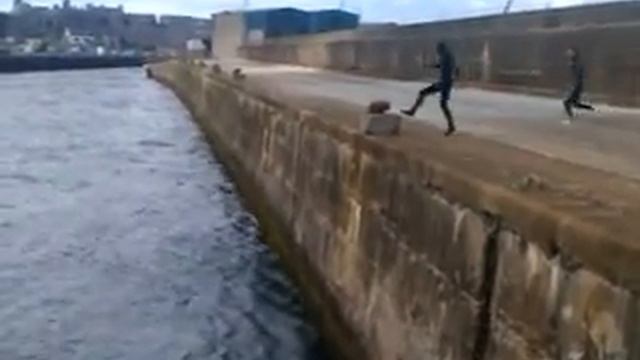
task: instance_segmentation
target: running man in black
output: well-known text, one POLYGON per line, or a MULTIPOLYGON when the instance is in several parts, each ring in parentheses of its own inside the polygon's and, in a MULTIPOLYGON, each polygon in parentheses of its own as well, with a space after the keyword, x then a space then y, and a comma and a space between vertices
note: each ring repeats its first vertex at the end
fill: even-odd
POLYGON ((401 111, 408 116, 414 116, 416 112, 422 105, 426 97, 440 92, 440 106, 449 126, 444 136, 448 136, 454 133, 456 129, 452 115, 448 105, 453 85, 456 66, 454 56, 444 42, 437 43, 438 64, 433 66, 440 70, 439 81, 421 90, 412 108, 401 111))
POLYGON ((583 109, 592 111, 595 110, 593 106, 581 102, 581 98, 584 87, 584 82, 585 72, 584 67, 581 62, 580 57, 576 49, 570 48, 567 52, 567 56, 569 59, 569 63, 572 79, 572 89, 568 97, 563 102, 566 113, 572 119, 574 115, 573 108, 583 109))

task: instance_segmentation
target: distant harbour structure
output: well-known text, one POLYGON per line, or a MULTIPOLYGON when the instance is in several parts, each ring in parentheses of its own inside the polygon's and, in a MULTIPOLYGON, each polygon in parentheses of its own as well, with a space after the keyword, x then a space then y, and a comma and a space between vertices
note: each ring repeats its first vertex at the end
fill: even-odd
MULTIPOLYGON (((234 57, 238 55, 238 50, 245 45, 256 45, 272 38, 319 33, 357 28, 360 23, 360 15, 340 9, 332 9, 312 11, 307 11, 295 8, 286 7, 282 8, 261 9, 257 10, 227 11, 212 15, 213 24, 212 45, 212 51, 215 56, 224 57, 234 57)), ((248 6, 248 0, 244 0, 244 4, 248 6)))
POLYGON ((20 12, 24 5, 23 0, 14 0, 13 3, 11 11, 14 14, 16 14, 20 12))
POLYGON ((12 73, 42 71, 73 70, 80 69, 116 68, 125 67, 142 67, 146 59, 141 56, 120 56, 72 55, 59 55, 48 55, 30 56, 26 55, 10 56, 6 56, 0 55, 0 73, 12 73))
POLYGON ((43 43, 42 51, 65 51, 64 42, 70 33, 75 38, 81 37, 87 39, 91 37, 97 46, 107 49, 136 49, 142 51, 154 51, 161 49, 176 51, 184 51, 188 40, 196 38, 209 38, 212 25, 211 19, 186 16, 126 13, 123 6, 86 5, 82 7, 74 6, 70 0, 64 0, 50 7, 33 5, 24 0, 13 0, 12 10, 3 17, 0 13, 0 40, 9 38, 18 43, 32 42, 36 40, 43 43))

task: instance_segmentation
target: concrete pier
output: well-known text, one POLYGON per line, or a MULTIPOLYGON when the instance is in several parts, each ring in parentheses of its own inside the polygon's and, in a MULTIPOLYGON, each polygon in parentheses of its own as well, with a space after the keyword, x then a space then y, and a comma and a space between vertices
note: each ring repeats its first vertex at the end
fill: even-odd
MULTIPOLYGON (((367 137, 358 128, 364 100, 389 99, 396 105, 416 91, 417 83, 377 87, 368 80, 301 68, 269 66, 244 66, 245 80, 235 82, 224 63, 225 72, 216 75, 204 67, 174 62, 152 66, 153 76, 170 87, 186 103, 214 147, 229 166, 261 222, 268 241, 293 265, 310 302, 316 309, 326 329, 339 322, 347 329, 333 337, 336 348, 351 359, 494 359, 498 360, 553 359, 640 359, 640 245, 636 235, 640 233, 640 182, 596 168, 611 161, 582 159, 571 147, 594 134, 598 121, 591 119, 575 125, 576 138, 563 147, 536 135, 560 131, 561 111, 551 117, 551 102, 523 98, 521 106, 531 111, 514 113, 509 103, 518 99, 499 94, 488 100, 505 107, 488 107, 474 90, 459 93, 470 113, 458 110, 460 125, 484 136, 462 134, 444 139, 440 130, 421 121, 406 121, 399 137, 367 137), (398 88, 405 89, 399 98, 385 97, 398 88), (466 122, 474 108, 479 120, 466 122), (540 154, 555 149, 556 158, 540 154), (537 130, 526 140, 527 129, 537 130)), ((625 111, 616 109, 618 130, 605 134, 632 133, 636 128, 625 111)), ((620 165, 606 169, 637 177, 620 165)), ((420 116, 442 121, 426 112, 420 116)))
MULTIPOLYGON (((596 113, 580 112, 571 125, 565 123, 567 119, 560 98, 551 98, 485 90, 459 85, 453 91, 451 106, 461 132, 493 140, 550 157, 640 179, 640 140, 640 110, 598 104, 596 113)), ((217 62, 229 71, 240 66, 251 81, 266 92, 279 99, 301 98, 345 103, 364 108, 374 99, 385 99, 391 102, 395 112, 412 104, 418 91, 429 83, 430 79, 422 81, 402 81, 351 75, 337 72, 299 66, 262 63, 238 59, 217 62)), ((436 97, 425 100, 425 106, 416 114, 415 123, 435 126, 444 130, 446 125, 436 97)))

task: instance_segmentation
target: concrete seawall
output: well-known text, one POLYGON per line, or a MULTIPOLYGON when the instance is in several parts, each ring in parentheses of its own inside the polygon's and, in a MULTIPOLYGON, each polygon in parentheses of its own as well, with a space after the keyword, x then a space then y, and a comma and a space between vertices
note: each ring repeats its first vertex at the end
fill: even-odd
POLYGON ((316 311, 326 335, 346 359, 503 359, 640 359, 640 245, 637 241, 640 191, 636 183, 464 135, 447 141, 431 129, 409 123, 402 137, 383 140, 365 137, 355 130, 360 109, 344 103, 277 95, 267 84, 234 81, 223 75, 214 75, 205 67, 174 62, 152 66, 154 77, 174 90, 189 108, 214 147, 231 170, 239 186, 259 218, 267 240, 294 269, 308 301, 316 311), (605 184, 612 189, 596 193, 605 184))

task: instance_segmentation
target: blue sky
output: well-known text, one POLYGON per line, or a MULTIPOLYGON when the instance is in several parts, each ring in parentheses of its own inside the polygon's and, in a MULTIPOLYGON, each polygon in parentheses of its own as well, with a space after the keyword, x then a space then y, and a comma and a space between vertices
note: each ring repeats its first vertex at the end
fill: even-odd
MULTIPOLYGON (((251 7, 256 8, 287 6, 292 6, 312 9, 316 8, 337 7, 343 2, 348 9, 362 14, 365 21, 377 21, 416 22, 436 19, 460 17, 498 12, 507 0, 248 0, 251 7)), ((205 16, 221 10, 241 8, 245 0, 98 0, 93 0, 94 4, 104 4, 111 5, 124 4, 126 11, 162 14, 167 13, 186 14, 200 16, 205 16)), ((515 0, 514 10, 560 6, 588 3, 603 2, 607 0, 515 0)), ((62 1, 38 0, 27 0, 35 4, 50 5, 62 1)), ((8 10, 13 0, 0 0, 0 9, 8 10)), ((85 5, 86 0, 71 0, 75 5, 85 5)))

